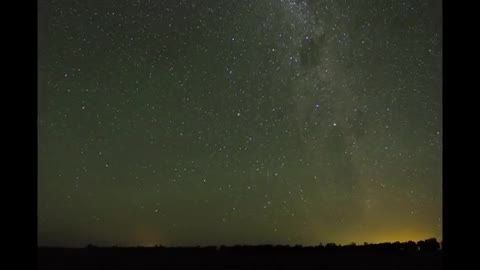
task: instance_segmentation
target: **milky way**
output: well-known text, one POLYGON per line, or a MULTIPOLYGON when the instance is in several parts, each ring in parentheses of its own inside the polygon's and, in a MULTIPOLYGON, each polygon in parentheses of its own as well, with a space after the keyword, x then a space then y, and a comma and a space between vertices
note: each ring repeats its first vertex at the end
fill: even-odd
POLYGON ((441 237, 442 213, 442 90, 441 1, 295 1, 291 0, 239 1, 48 1, 39 2, 38 169, 38 237, 40 245, 84 246, 89 243, 104 245, 139 245, 302 244, 398 241, 441 237))

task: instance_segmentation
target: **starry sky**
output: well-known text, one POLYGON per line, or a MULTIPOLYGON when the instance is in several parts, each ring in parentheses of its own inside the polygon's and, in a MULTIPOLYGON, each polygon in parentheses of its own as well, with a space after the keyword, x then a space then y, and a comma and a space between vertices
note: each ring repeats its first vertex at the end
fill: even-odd
POLYGON ((43 0, 38 2, 38 244, 62 246, 109 245, 166 245, 302 244, 401 241, 442 238, 442 1, 371 0, 353 1, 295 0, 151 1, 43 0))

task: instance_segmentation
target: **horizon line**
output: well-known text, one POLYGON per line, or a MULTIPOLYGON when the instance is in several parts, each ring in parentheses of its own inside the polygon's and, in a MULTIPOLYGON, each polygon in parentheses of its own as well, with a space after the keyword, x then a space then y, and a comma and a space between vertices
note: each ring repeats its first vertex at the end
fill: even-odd
POLYGON ((332 244, 338 247, 351 246, 362 246, 371 245, 403 243, 407 243, 412 242, 416 244, 423 241, 430 240, 436 240, 442 247, 443 240, 435 237, 431 237, 420 240, 393 241, 377 242, 371 242, 365 241, 362 243, 358 243, 353 241, 349 243, 344 244, 332 242, 320 242, 316 245, 310 244, 311 245, 293 244, 234 244, 200 245, 164 245, 160 244, 146 245, 100 245, 89 243, 82 246, 68 246, 46 245, 38 245, 37 243, 37 248, 59 248, 80 249, 84 249, 89 247, 102 248, 210 248, 214 247, 218 248, 227 247, 225 248, 242 246, 245 247, 258 247, 262 246, 283 247, 321 247, 319 246, 325 247, 332 244))

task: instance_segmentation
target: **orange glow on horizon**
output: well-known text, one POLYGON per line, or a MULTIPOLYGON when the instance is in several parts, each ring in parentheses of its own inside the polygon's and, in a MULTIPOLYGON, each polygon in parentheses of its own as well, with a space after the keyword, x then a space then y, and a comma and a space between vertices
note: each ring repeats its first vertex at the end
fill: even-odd
POLYGON ((427 239, 432 238, 436 238, 440 242, 442 241, 442 237, 437 235, 431 232, 410 230, 403 230, 398 231, 379 231, 367 232, 362 235, 352 235, 351 240, 345 243, 350 243, 354 242, 357 244, 362 244, 365 242, 374 244, 375 243, 382 243, 391 242, 389 243, 398 242, 403 242, 412 241, 416 242, 427 239))

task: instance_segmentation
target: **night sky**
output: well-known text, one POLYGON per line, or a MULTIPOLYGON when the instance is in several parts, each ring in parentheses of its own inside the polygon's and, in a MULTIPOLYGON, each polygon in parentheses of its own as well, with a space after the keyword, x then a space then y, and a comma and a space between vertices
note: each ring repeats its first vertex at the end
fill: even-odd
POLYGON ((286 0, 238 1, 149 1, 39 0, 38 26, 38 244, 59 246, 112 245, 165 245, 302 244, 401 241, 442 237, 442 1, 340 1, 286 0))

